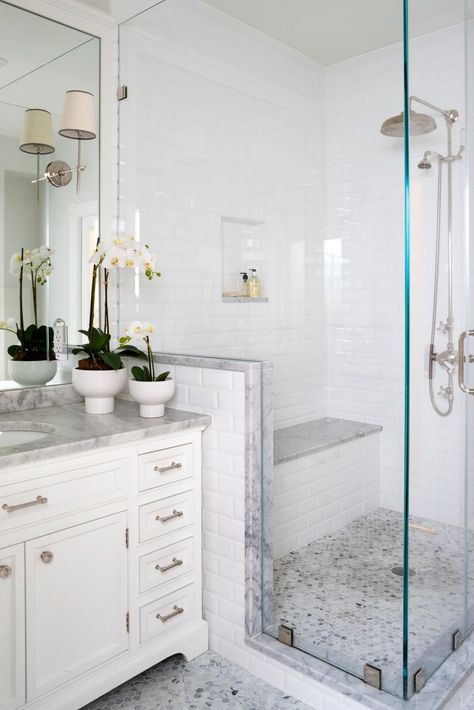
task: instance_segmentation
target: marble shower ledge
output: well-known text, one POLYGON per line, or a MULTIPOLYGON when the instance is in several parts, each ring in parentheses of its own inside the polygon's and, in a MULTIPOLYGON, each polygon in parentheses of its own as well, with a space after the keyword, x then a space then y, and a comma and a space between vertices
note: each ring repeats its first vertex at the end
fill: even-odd
POLYGON ((128 442, 135 442, 152 437, 170 434, 195 428, 206 428, 212 421, 211 416, 173 409, 166 409, 164 417, 157 419, 144 419, 139 417, 136 403, 116 400, 115 413, 97 416, 85 414, 83 403, 12 412, 0 415, 0 431, 3 423, 8 424, 10 429, 12 423, 32 430, 43 431, 45 426, 54 427, 54 432, 39 440, 13 447, 0 447, 0 469, 32 462, 52 457, 72 454, 104 446, 124 444, 128 442))
POLYGON ((274 465, 276 465, 313 454, 382 431, 382 426, 355 421, 329 417, 325 417, 274 431, 274 465))

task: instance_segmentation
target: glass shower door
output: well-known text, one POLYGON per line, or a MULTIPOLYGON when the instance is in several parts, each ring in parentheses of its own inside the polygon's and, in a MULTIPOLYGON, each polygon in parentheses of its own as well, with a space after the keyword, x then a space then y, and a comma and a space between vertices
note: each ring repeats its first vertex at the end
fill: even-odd
POLYGON ((406 138, 409 198, 409 224, 407 228, 407 272, 409 276, 409 315, 406 347, 409 360, 407 403, 408 431, 407 441, 405 530, 406 550, 404 575, 405 607, 404 695, 408 697, 420 690, 427 679, 460 644, 469 630, 467 591, 474 581, 466 552, 473 547, 474 538, 466 525, 468 472, 468 413, 473 398, 467 393, 469 375, 469 352, 473 344, 469 335, 469 288, 468 173, 466 143, 469 117, 466 87, 466 28, 464 0, 444 0, 426 17, 421 0, 406 0, 408 85, 404 104, 410 111, 410 136, 406 138), (432 28, 427 34, 427 18, 432 28))

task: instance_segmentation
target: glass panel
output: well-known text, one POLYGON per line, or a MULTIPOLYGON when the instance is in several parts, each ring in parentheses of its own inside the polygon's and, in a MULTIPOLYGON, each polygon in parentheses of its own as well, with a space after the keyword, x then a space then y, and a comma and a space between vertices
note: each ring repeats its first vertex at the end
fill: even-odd
MULTIPOLYGON (((467 484, 466 491, 467 513, 466 517, 467 529, 467 553, 466 557, 467 603, 468 612, 466 622, 466 630, 471 631, 474 624, 474 585, 472 581, 472 571, 474 567, 474 539, 473 535, 474 527, 474 395, 470 394, 467 398, 466 435, 466 472, 467 484)), ((473 145, 474 87, 474 73, 472 69, 472 63, 474 59, 474 5, 470 1, 467 5, 466 54, 466 103, 467 109, 466 136, 467 156, 472 156, 473 145)), ((467 286, 467 325, 471 332, 474 328, 474 281, 471 276, 474 272, 474 226, 468 210, 466 210, 466 246, 465 275, 467 286)), ((474 389, 474 368, 472 364, 474 353, 474 340, 471 334, 466 343, 465 383, 470 389, 474 389)), ((470 204, 470 192, 474 177, 474 161, 468 160, 465 172, 465 200, 470 204)))
POLYGON ((466 152, 457 153, 466 139, 464 8, 462 0, 440 0, 435 6, 419 0, 406 3, 409 41, 403 45, 403 2, 384 3, 382 14, 362 19, 357 3, 346 1, 344 28, 329 9, 323 18, 292 7, 288 15, 252 12, 255 2, 167 0, 120 25, 120 83, 128 85, 130 99, 120 102, 119 232, 131 233, 158 251, 161 280, 148 284, 123 278, 116 320, 120 329, 136 318, 159 322, 152 346, 159 351, 272 361, 274 368, 274 465, 272 490, 265 490, 264 500, 273 499, 273 510, 264 509, 274 565, 264 573, 264 631, 278 638, 280 625, 293 629, 294 646, 362 678, 368 665, 382 672, 382 688, 400 697, 412 695, 416 670, 428 677, 451 651, 455 630, 465 634, 472 620, 465 615, 465 584, 471 581, 464 567, 465 431, 467 398, 457 386, 456 339, 468 327, 465 222, 466 152), (439 275, 433 353, 449 355, 429 361, 436 255, 438 168, 442 171, 439 275), (410 323, 405 314, 405 187, 409 188, 411 226, 408 237, 410 323), (405 344, 410 349, 410 441, 405 440, 405 344), (448 280, 448 171, 452 172, 452 275, 448 280), (405 145, 403 109, 414 95, 413 136, 405 145), (452 109, 452 162, 439 159, 448 153, 446 117, 435 108, 452 109), (409 54, 409 90, 404 98, 404 48, 409 54), (404 157, 409 147, 410 183, 404 184, 404 157), (256 268, 261 283, 242 278, 256 268), (297 26, 296 36, 283 30, 297 26))
POLYGON ((410 398, 409 558, 407 697, 414 691, 414 676, 420 668, 426 680, 452 651, 454 633, 466 633, 465 600, 465 566, 465 454, 467 396, 458 387, 458 337, 468 326, 467 312, 465 196, 466 174, 465 130, 467 126, 465 92, 465 21, 463 0, 444 0, 428 8, 422 0, 409 0, 409 91, 411 110, 410 165, 410 259, 411 263, 410 398))

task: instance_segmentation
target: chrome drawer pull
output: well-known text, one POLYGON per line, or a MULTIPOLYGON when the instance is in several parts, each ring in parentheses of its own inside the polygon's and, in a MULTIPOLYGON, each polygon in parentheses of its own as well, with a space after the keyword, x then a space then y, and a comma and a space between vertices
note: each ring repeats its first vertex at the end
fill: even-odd
POLYGON ((25 503, 14 505, 3 504, 2 509, 9 513, 25 508, 38 505, 45 504, 49 501, 47 498, 40 495, 33 501, 30 501, 25 503))
POLYGON ((158 563, 155 567, 156 570, 161 572, 165 572, 175 567, 179 566, 183 564, 183 562, 181 559, 173 558, 172 562, 169 564, 165 566, 160 566, 158 563))
POLYGON ((162 616, 162 615, 158 613, 155 617, 163 622, 165 622, 173 617, 178 615, 184 612, 184 608, 174 605, 173 610, 173 611, 166 615, 162 616))
POLYGON ((0 579, 5 579, 11 576, 12 571, 11 567, 10 567, 6 565, 0 565, 0 579))
POLYGON ((157 515, 155 519, 158 521, 165 522, 184 515, 183 511, 181 511, 173 510, 172 514, 171 514, 167 516, 163 516, 157 515))
POLYGON ((172 462, 171 465, 164 467, 155 466, 154 469, 156 472, 163 473, 170 471, 170 470, 179 469, 182 467, 182 463, 178 463, 172 462))

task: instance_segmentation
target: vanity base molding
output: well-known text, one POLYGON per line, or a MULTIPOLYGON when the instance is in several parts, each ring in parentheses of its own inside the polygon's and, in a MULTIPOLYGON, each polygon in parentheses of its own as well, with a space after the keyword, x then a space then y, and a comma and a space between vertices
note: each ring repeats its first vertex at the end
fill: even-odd
POLYGON ((202 619, 201 464, 201 432, 205 425, 191 422, 178 431, 136 441, 43 460, 3 469, 0 478, 0 675, 0 710, 76 710, 173 654, 183 654, 189 661, 208 649, 207 623, 202 619))
POLYGON ((176 633, 164 643, 158 644, 151 644, 145 649, 135 652, 126 653, 74 682, 47 696, 28 703, 20 708, 39 710, 78 710, 89 703, 167 658, 176 654, 183 654, 187 661, 191 661, 208 650, 208 626, 206 622, 200 621, 176 633))

